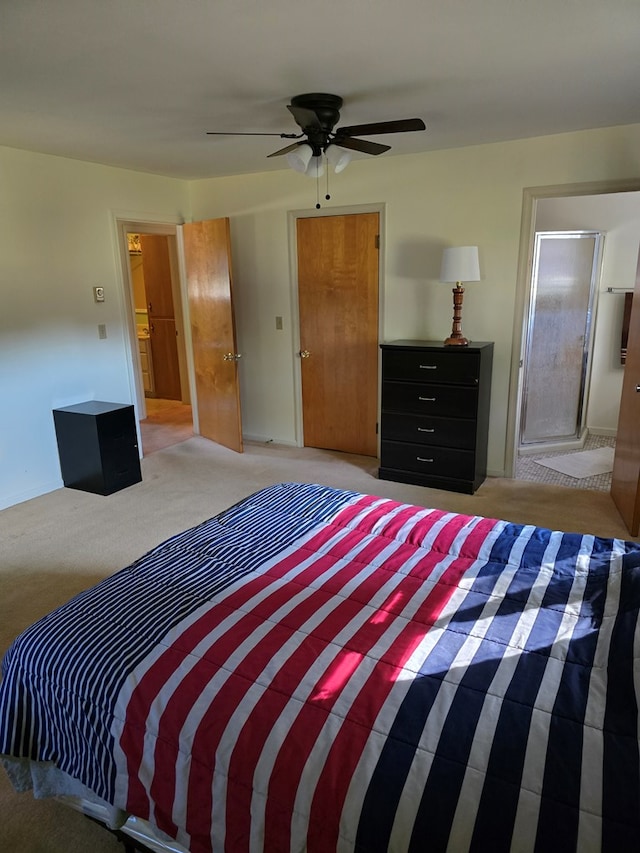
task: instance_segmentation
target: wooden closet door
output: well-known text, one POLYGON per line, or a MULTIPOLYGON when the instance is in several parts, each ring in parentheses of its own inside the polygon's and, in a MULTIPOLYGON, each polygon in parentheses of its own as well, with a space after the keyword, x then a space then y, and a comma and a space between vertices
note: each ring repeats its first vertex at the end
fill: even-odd
POLYGON ((303 425, 305 446, 337 450, 376 457, 377 453, 379 287, 378 282, 379 254, 378 250, 379 214, 373 213, 297 219, 298 286, 300 325, 303 425))

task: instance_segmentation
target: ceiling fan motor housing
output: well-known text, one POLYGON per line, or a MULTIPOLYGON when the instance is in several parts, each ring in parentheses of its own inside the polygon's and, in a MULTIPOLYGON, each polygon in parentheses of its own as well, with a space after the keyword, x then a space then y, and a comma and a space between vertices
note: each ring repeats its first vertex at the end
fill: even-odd
POLYGON ((307 136, 315 157, 320 155, 326 149, 331 134, 340 117, 340 110, 343 104, 343 99, 335 95, 323 93, 310 93, 296 96, 291 98, 291 111, 296 121, 307 136))

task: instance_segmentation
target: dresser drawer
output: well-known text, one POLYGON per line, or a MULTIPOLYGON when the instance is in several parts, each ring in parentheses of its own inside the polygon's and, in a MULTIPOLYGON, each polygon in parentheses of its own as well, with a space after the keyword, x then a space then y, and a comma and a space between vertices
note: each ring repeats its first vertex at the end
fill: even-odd
POLYGON ((407 412, 448 417, 475 418, 477 409, 478 393, 477 387, 431 385, 406 382, 385 381, 382 385, 382 410, 389 412, 407 412))
POLYGON ((454 447, 470 450, 475 449, 476 433, 476 424, 474 420, 439 417, 433 417, 414 414, 394 413, 383 412, 381 419, 382 434, 385 439, 427 444, 433 444, 445 447, 454 447))
POLYGON ((480 354, 475 352, 425 351, 408 349, 404 350, 389 350, 384 352, 383 361, 383 378, 434 383, 452 383, 464 385, 477 385, 479 380, 480 366, 480 354))
POLYGON ((467 480, 474 480, 475 455, 473 451, 382 440, 381 445, 381 466, 386 469, 392 469, 416 472, 427 475, 467 480))

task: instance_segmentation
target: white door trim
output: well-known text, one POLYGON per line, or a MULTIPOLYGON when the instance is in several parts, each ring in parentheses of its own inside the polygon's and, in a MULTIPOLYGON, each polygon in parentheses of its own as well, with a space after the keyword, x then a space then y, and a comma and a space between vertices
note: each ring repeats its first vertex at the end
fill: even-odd
POLYGON ((119 272, 118 293, 123 321, 123 332, 127 371, 131 398, 134 402, 140 451, 141 456, 143 452, 139 422, 146 417, 146 403, 141 375, 141 366, 137 335, 134 298, 129 259, 127 233, 132 232, 149 234, 166 235, 174 238, 170 251, 172 267, 172 279, 177 276, 177 287, 173 298, 179 292, 179 304, 174 305, 177 312, 176 323, 180 327, 182 339, 185 343, 187 358, 181 358, 181 380, 184 369, 188 389, 192 388, 191 366, 189 358, 188 317, 184 300, 184 293, 182 269, 179 260, 178 239, 179 227, 182 221, 153 220, 147 215, 112 211, 112 222, 115 238, 114 242, 117 258, 117 268, 119 272))

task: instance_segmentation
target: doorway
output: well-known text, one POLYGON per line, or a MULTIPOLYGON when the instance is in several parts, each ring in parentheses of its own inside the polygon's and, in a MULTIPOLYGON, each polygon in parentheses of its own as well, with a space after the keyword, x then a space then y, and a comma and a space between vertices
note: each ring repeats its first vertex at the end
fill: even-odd
POLYGON ((508 416, 508 433, 511 437, 506 449, 505 469, 507 476, 578 488, 609 490, 611 473, 593 478, 570 477, 535 463, 541 455, 558 456, 614 446, 621 395, 623 370, 620 363, 620 343, 626 291, 632 286, 640 223, 640 181, 623 181, 524 189, 520 251, 514 317, 514 342, 508 416), (529 288, 534 264, 536 231, 569 231, 595 229, 606 234, 602 256, 601 279, 593 314, 591 373, 586 375, 585 416, 582 437, 537 454, 533 446, 528 456, 521 455, 522 415, 524 370, 527 341, 527 313, 529 305, 529 288))
MULTIPOLYGON (((231 293, 231 262, 229 220, 225 218, 177 225, 126 220, 113 217, 120 253, 130 351, 128 363, 130 381, 135 397, 139 441, 144 453, 143 429, 152 398, 145 396, 128 250, 128 233, 144 235, 168 235, 167 240, 180 373, 181 401, 170 401, 176 405, 180 403, 191 407, 192 425, 195 434, 240 451, 242 438, 239 393, 238 361, 240 355, 235 348, 235 326, 231 293), (230 434, 233 440, 225 442, 230 434)), ((165 407, 154 415, 168 427, 176 427, 169 408, 165 407)), ((185 439, 175 430, 172 444, 185 439)))
POLYGON ((141 356, 142 377, 145 397, 179 401, 183 399, 177 331, 168 236, 128 233, 129 259, 133 292, 137 334, 141 356))
POLYGON ((184 336, 183 308, 177 257, 176 228, 170 225, 131 222, 118 224, 126 252, 126 268, 123 272, 132 354, 130 369, 136 391, 139 438, 143 456, 182 442, 195 435, 188 374, 186 343, 184 336))

